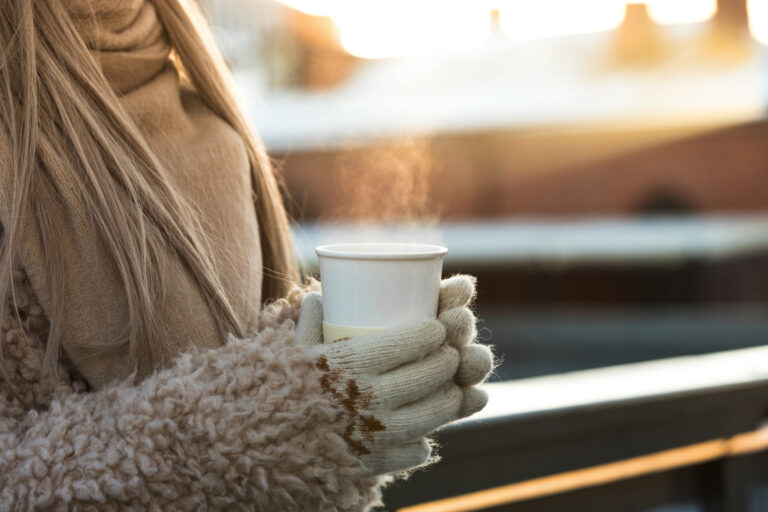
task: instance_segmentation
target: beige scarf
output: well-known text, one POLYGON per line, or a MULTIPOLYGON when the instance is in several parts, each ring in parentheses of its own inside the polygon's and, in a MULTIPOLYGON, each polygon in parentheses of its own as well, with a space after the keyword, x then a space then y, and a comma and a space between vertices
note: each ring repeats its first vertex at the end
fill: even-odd
MULTIPOLYGON (((168 173, 169 181, 204 214, 203 221, 207 236, 214 241, 214 256, 221 269, 222 279, 240 323, 250 332, 257 328, 262 273, 257 221, 251 195, 249 165, 244 144, 235 131, 209 111, 193 92, 181 87, 176 73, 169 63, 170 48, 152 5, 145 0, 66 0, 81 35, 102 65, 105 75, 119 94, 124 107, 137 123, 168 173)), ((134 369, 128 362, 127 349, 109 349, 94 357, 92 349, 104 345, 125 331, 128 320, 127 303, 117 268, 109 258, 105 246, 80 207, 66 204, 67 228, 59 240, 65 246, 63 267, 65 272, 63 346, 69 358, 93 387, 97 388, 128 375, 134 369)), ((205 348, 223 345, 210 311, 186 270, 172 260, 168 269, 168 298, 159 313, 169 333, 166 339, 158 341, 165 362, 190 346, 205 348)), ((19 258, 44 309, 50 309, 50 284, 42 267, 43 247, 39 230, 34 225, 26 235, 19 258)), ((12 187, 12 172, 5 170, 0 177, 4 197, 12 187)), ((9 214, 7 204, 0 206, 0 222, 6 223, 9 214)), ((59 187, 66 189, 67 175, 53 177, 59 187)))

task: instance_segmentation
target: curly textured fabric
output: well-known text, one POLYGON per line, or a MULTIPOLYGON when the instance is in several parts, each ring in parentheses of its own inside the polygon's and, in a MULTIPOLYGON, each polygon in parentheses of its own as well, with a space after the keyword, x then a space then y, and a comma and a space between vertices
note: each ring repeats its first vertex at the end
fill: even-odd
POLYGON ((82 385, 75 373, 64 364, 49 378, 42 379, 43 340, 47 321, 21 271, 15 275, 17 314, 8 314, 1 326, 9 380, 0 382, 0 509, 59 510, 365 510, 380 503, 379 486, 385 479, 364 477, 364 467, 342 439, 347 412, 322 391, 320 372, 311 365, 304 350, 292 344, 295 322, 304 293, 295 289, 288 297, 265 308, 262 316, 272 321, 257 336, 244 340, 231 338, 223 348, 184 354, 171 366, 134 385, 129 381, 95 392, 78 392, 82 385))

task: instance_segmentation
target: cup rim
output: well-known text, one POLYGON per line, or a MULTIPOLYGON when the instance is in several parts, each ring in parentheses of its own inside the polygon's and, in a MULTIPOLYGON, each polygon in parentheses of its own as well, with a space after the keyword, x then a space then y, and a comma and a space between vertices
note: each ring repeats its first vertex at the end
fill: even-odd
POLYGON ((314 250, 318 256, 326 258, 364 260, 416 260, 435 259, 443 257, 447 254, 448 249, 437 245, 410 243, 371 242, 364 243, 351 243, 329 244, 319 246, 314 250))

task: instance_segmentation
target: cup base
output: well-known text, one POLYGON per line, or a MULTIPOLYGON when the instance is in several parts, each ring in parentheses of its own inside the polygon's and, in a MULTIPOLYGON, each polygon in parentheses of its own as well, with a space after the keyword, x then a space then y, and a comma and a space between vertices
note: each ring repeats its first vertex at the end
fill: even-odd
POLYGON ((381 331, 384 329, 380 328, 354 327, 336 325, 323 322, 323 333, 324 343, 329 343, 340 340, 381 331))

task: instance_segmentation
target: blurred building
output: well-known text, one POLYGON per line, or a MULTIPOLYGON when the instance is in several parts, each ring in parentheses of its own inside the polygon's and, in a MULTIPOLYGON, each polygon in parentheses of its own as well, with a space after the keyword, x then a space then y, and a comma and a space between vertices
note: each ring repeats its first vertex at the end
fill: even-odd
POLYGON ((245 87, 259 131, 283 170, 292 199, 294 217, 301 219, 440 217, 457 219, 541 215, 634 215, 656 212, 697 213, 757 211, 768 207, 764 116, 768 86, 765 50, 749 36, 746 0, 719 0, 716 16, 705 23, 667 27, 652 21, 645 4, 628 4, 622 25, 616 31, 521 44, 497 33, 465 59, 461 52, 439 52, 431 56, 379 61, 360 60, 343 50, 332 18, 308 15, 271 0, 213 2, 207 4, 223 48, 245 87))
MULTIPOLYGON (((477 2, 432 2, 434 19, 405 20, 377 11, 395 2, 348 1, 349 15, 335 17, 321 0, 207 0, 207 9, 253 121, 286 182, 298 251, 308 261, 319 243, 364 240, 379 228, 385 240, 398 237, 421 219, 439 240, 451 249, 445 271, 477 274, 481 337, 494 343, 504 360, 494 378, 520 387, 494 399, 498 405, 533 403, 493 424, 442 433, 444 463, 388 490, 387 503, 391 508, 548 475, 747 431, 764 419, 768 383, 750 351, 735 365, 730 352, 765 344, 768 326, 768 0, 718 0, 679 0, 550 0, 498 2, 496 10, 459 10, 477 2), (591 391, 599 397, 608 389, 631 394, 602 402, 579 386, 594 381, 582 370, 610 367, 591 391), (681 394, 664 382, 702 381, 699 395, 681 394), (421 26, 442 43, 410 54, 402 43, 428 46, 435 41, 419 39, 421 26), (656 365, 634 374, 629 364, 656 359, 668 369, 661 376, 656 365), (716 382, 723 368, 739 374, 738 386, 716 382), (725 357, 700 366, 697 357, 722 351, 725 357), (695 380, 682 372, 686 362, 695 366, 695 380), (560 405, 549 407, 541 387, 560 405), (442 22, 451 30, 434 32, 442 22)), ((749 471, 742 456, 523 502, 492 510, 555 510, 673 512, 716 510, 766 510, 765 459, 749 471), (750 508, 742 502, 759 491, 762 501, 750 508)), ((416 8, 428 1, 398 2, 416 8)))
POLYGON ((349 76, 356 59, 343 50, 337 40, 334 26, 329 18, 311 16, 285 6, 274 0, 204 0, 201 5, 214 26, 217 42, 234 69, 256 73, 261 79, 257 82, 261 90, 295 88, 308 89, 327 87, 338 84, 349 76))

